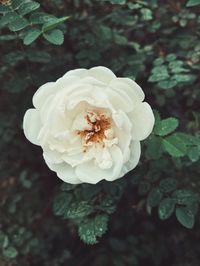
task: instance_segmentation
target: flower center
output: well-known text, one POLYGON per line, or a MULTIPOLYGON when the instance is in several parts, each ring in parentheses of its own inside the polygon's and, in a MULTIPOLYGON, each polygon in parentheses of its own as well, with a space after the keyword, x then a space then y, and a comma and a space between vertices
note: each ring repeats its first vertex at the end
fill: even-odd
POLYGON ((79 130, 78 129, 77 134, 83 138, 84 138, 85 146, 91 145, 94 143, 103 143, 103 140, 106 138, 112 138, 112 134, 111 123, 110 118, 105 114, 98 114, 95 112, 91 111, 87 111, 87 113, 85 117, 86 120, 88 125, 89 125, 89 129, 79 130))

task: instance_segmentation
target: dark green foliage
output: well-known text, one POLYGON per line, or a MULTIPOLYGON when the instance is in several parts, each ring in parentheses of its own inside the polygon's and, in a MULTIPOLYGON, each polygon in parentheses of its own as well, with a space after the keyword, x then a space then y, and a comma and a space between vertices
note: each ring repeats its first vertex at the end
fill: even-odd
POLYGON ((151 207, 156 207, 159 203, 162 198, 162 193, 159 188, 153 188, 148 195, 147 199, 147 203, 148 207, 153 208, 151 207))
POLYGON ((0 266, 63 266, 67 265, 118 266, 199 266, 199 243, 200 166, 200 115, 199 110, 200 92, 199 88, 200 53, 199 20, 200 0, 172 1, 88 0, 84 1, 76 0, 62 1, 0 0, 0 77, 1 81, 0 116, 0 157, 0 209, 0 266), (45 165, 39 148, 28 143, 22 132, 22 121, 25 110, 31 107, 31 99, 37 88, 48 81, 54 81, 70 69, 91 67, 101 65, 111 68, 119 76, 125 76, 136 80, 144 90, 146 99, 155 110, 156 123, 151 136, 142 143, 142 156, 139 165, 123 178, 112 182, 101 182, 95 185, 72 185, 61 182, 45 165))
POLYGON ((189 229, 193 228, 194 224, 194 214, 187 209, 189 208, 183 207, 177 207, 176 210, 176 216, 179 222, 185 227, 189 229))
POLYGON ((53 29, 55 30, 48 31, 48 33, 44 33, 43 35, 46 40, 55 45, 61 45, 64 41, 64 36, 61 30, 57 29, 53 29))
POLYGON ((97 237, 101 237, 105 232, 107 229, 108 216, 106 215, 98 215, 93 218, 91 218, 79 224, 79 235, 81 239, 82 240, 86 243, 89 244, 93 244, 97 243, 97 237))
POLYGON ((25 45, 29 45, 32 43, 42 34, 47 41, 56 45, 61 45, 64 40, 64 36, 62 31, 58 27, 62 24, 69 18, 68 16, 60 18, 56 18, 56 17, 40 11, 40 5, 38 2, 30 0, 12 0, 9 5, 1 5, 0 8, 0 24, 0 28, 8 27, 10 31, 16 32, 20 31, 19 38, 23 38, 23 42, 25 45), (38 28, 35 28, 34 25, 38 25, 38 28), (50 30, 55 29, 52 31, 50 30))
POLYGON ((186 6, 189 7, 200 5, 200 1, 198 0, 190 0, 188 1, 186 6))
POLYGON ((166 198, 161 201, 160 201, 158 209, 159 218, 162 220, 166 220, 167 219, 171 216, 173 212, 175 207, 175 203, 173 199, 169 198, 166 198))

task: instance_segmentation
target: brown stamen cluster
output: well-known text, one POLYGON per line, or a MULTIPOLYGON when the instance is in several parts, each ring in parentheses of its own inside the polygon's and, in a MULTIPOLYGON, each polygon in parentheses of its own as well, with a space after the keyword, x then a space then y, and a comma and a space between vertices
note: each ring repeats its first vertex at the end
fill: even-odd
POLYGON ((80 130, 76 133, 85 139, 85 143, 86 145, 90 142, 101 143, 106 136, 105 135, 105 130, 109 129, 111 126, 110 119, 103 114, 97 115, 95 113, 89 112, 86 116, 87 123, 91 126, 91 129, 84 130, 80 130))

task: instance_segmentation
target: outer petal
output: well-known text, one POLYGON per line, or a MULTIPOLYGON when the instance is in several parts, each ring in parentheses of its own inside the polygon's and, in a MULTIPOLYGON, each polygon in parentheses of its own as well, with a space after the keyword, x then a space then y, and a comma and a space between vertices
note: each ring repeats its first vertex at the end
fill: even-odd
POLYGON ((108 181, 114 181, 114 180, 122 177, 122 175, 120 175, 123 165, 123 155, 119 147, 115 146, 114 145, 111 149, 111 154, 113 161, 113 165, 114 165, 112 174, 106 178, 104 178, 108 181))
POLYGON ((89 76, 88 69, 80 68, 78 69, 76 69, 68 71, 62 78, 64 78, 70 76, 75 76, 81 78, 89 76))
POLYGON ((60 153, 54 150, 55 151, 50 150, 48 147, 44 147, 46 148, 43 148, 43 156, 45 160, 46 161, 47 161, 52 164, 58 164, 63 162, 62 158, 61 157, 60 153))
POLYGON ((35 93, 33 97, 33 104, 35 108, 40 108, 43 104, 48 96, 51 94, 55 93, 55 82, 49 82, 45 84, 40 87, 39 88, 35 93))
POLYGON ((125 164, 122 170, 123 172, 123 174, 125 174, 135 168, 139 162, 140 157, 141 153, 141 146, 139 141, 132 141, 130 148, 131 152, 129 161, 125 164))
POLYGON ((97 66, 90 69, 89 70, 87 69, 82 68, 73 70, 67 72, 63 77, 72 76, 81 77, 79 78, 84 78, 88 76, 92 77, 102 82, 107 84, 114 78, 116 78, 115 74, 109 69, 105 67, 101 66, 97 66))
POLYGON ((99 67, 94 67, 90 69, 89 70, 90 76, 91 76, 104 83, 107 84, 113 79, 116 78, 115 74, 109 69, 105 67, 101 66, 97 66, 99 67))
POLYGON ((132 86, 126 82, 126 79, 122 78, 115 78, 117 79, 113 79, 109 84, 109 88, 116 92, 122 97, 125 99, 128 98, 128 100, 126 100, 127 104, 126 103, 127 107, 125 108, 129 107, 129 111, 132 111, 134 107, 140 103, 144 100, 144 94, 141 88, 133 81, 131 82, 133 82, 132 86), (138 87, 137 86, 141 89, 140 90, 134 89, 138 87), (126 97, 122 96, 125 95, 126 97))
POLYGON ((129 78, 117 78, 117 82, 121 83, 122 90, 123 88, 128 94, 129 92, 131 97, 131 94, 130 89, 135 92, 133 93, 138 96, 136 97, 141 101, 143 101, 145 97, 143 90, 141 88, 136 82, 129 78))
POLYGON ((49 96, 53 96, 64 91, 66 93, 68 93, 76 87, 78 82, 80 81, 80 78, 76 76, 72 75, 69 75, 65 74, 64 76, 56 80, 56 82, 49 82, 41 86, 35 93, 33 97, 33 104, 35 107, 36 108, 41 108, 44 104, 47 98, 49 98, 49 96))
POLYGON ((79 184, 83 182, 76 176, 76 175, 74 170, 76 170, 66 163, 53 164, 48 162, 49 161, 45 160, 47 165, 52 171, 56 172, 57 176, 65 182, 72 184, 79 184))
POLYGON ((109 103, 106 95, 103 90, 97 87, 95 89, 93 86, 89 85, 87 85, 86 88, 82 89, 78 91, 79 88, 77 86, 77 91, 74 92, 70 94, 68 98, 67 109, 72 109, 77 105, 81 103, 86 102, 91 105, 97 107, 105 108, 109 107, 109 103))
POLYGON ((76 169, 76 173, 79 178, 83 182, 94 184, 95 184, 104 179, 109 180, 107 181, 112 181, 119 178, 123 163, 123 157, 121 151, 118 146, 112 146, 110 150, 113 162, 113 166, 111 168, 107 169, 102 169, 98 166, 94 164, 94 161, 90 161, 79 165, 76 169))
POLYGON ((154 124, 155 120, 152 109, 151 108, 149 104, 145 102, 143 102, 135 107, 133 111, 130 115, 130 117, 132 124, 132 136, 133 140, 143 140, 149 136, 152 131, 154 124))
POLYGON ((114 90, 113 90, 109 88, 106 92, 107 96, 109 100, 109 101, 116 111, 117 110, 122 110, 126 112, 131 112, 133 109, 132 102, 129 96, 122 91, 121 92, 114 90))
POLYGON ((131 124, 129 119, 127 115, 123 112, 119 112, 115 114, 113 114, 113 118, 115 122, 116 126, 114 126, 115 137, 116 136, 118 140, 118 145, 120 148, 123 154, 123 161, 124 163, 128 161, 130 154, 130 142, 132 138, 131 133, 131 124))
POLYGON ((32 143, 36 145, 40 145, 39 141, 38 140, 39 131, 40 131, 42 124, 41 126, 40 116, 37 110, 35 109, 30 109, 28 110, 27 110, 24 116, 23 123, 23 125, 24 133, 27 139, 32 143))

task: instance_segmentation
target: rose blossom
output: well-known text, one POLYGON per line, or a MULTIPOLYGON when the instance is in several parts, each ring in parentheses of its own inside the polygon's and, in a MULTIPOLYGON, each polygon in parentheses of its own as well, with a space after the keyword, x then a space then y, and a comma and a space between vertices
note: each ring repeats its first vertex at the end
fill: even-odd
POLYGON ((44 160, 51 170, 56 172, 58 177, 64 181, 72 184, 76 184, 85 182, 94 184, 103 179, 112 181, 121 177, 134 168, 135 168, 139 161, 141 151, 140 146, 140 141, 148 137, 152 130, 154 123, 154 116, 151 108, 149 104, 144 101, 144 93, 138 84, 129 78, 117 78, 113 72, 105 67, 100 66, 89 69, 77 69, 69 71, 62 77, 55 82, 49 82, 40 87, 33 96, 33 104, 35 108, 27 110, 24 117, 23 127, 26 138, 31 142, 42 147, 44 160))

